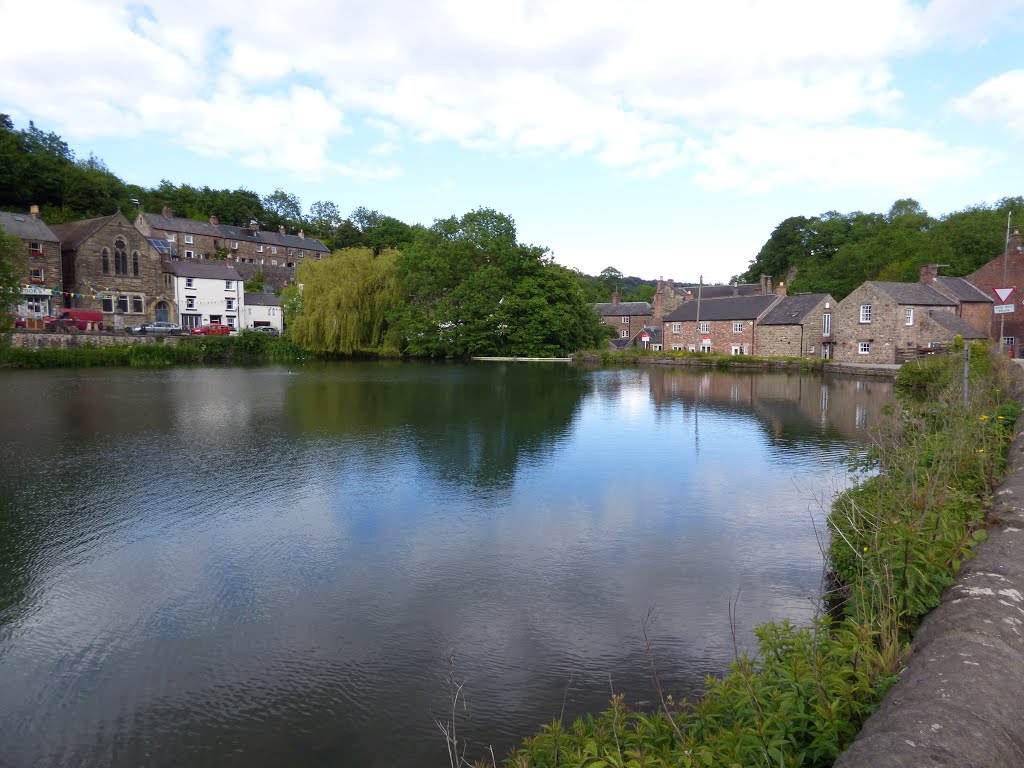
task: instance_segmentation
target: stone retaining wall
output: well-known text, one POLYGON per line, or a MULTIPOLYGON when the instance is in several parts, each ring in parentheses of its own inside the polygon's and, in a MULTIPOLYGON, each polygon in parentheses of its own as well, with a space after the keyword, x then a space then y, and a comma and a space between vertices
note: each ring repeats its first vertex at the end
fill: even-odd
POLYGON ((161 343, 178 344, 184 336, 129 335, 123 334, 84 332, 74 333, 19 331, 8 335, 12 347, 27 349, 62 349, 86 346, 109 346, 161 343))

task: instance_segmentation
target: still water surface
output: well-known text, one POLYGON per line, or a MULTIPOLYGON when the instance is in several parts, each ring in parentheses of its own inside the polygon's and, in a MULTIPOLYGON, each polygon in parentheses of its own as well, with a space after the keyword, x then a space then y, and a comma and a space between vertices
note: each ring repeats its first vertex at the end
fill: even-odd
POLYGON ((721 672, 734 653, 727 606, 739 594, 739 642, 751 647, 750 627, 769 618, 807 619, 820 595, 821 560, 814 522, 823 519, 818 501, 847 481, 840 460, 868 437, 865 430, 891 396, 891 384, 849 378, 683 371, 587 370, 560 365, 378 363, 280 368, 3 372, 0 383, 0 766, 125 766, 284 765, 433 766, 447 764, 435 718, 447 718, 446 677, 450 650, 466 697, 459 724, 474 759, 491 743, 499 756, 565 707, 567 717, 606 706, 610 685, 639 707, 654 697, 640 631, 642 616, 655 605, 654 644, 664 686, 680 695, 698 692, 705 674, 721 672))

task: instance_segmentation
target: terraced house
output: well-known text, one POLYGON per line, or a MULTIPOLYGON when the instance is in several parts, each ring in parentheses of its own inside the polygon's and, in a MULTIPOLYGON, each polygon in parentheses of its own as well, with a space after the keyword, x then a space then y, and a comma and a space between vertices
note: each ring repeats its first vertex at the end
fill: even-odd
POLYGON ((604 323, 616 329, 617 337, 615 346, 627 346, 636 342, 645 325, 651 322, 653 315, 652 305, 646 301, 640 302, 622 302, 620 293, 616 290, 612 295, 612 301, 593 305, 604 323))
POLYGON ((784 298, 775 305, 757 322, 755 333, 757 354, 765 356, 818 357, 831 359, 834 342, 832 327, 832 313, 837 303, 830 294, 803 294, 788 296, 784 284, 780 283, 776 291, 784 298))
POLYGON ((760 355, 756 342, 755 328, 759 320, 783 298, 779 295, 770 293, 765 295, 735 296, 685 301, 665 317, 662 324, 663 349, 708 352, 733 355, 760 355))
POLYGON ((330 254, 328 248, 316 238, 307 238, 302 230, 295 234, 287 234, 282 226, 276 231, 262 231, 257 221, 244 227, 220 223, 218 216, 212 214, 206 222, 175 216, 170 208, 165 207, 160 214, 140 213, 135 222, 136 227, 147 237, 165 239, 176 249, 178 258, 184 261, 232 257, 235 267, 245 280, 262 271, 267 283, 280 290, 293 283, 297 264, 305 260, 319 260, 330 254))
POLYGON ((32 206, 28 214, 0 212, 0 228, 8 235, 19 239, 25 258, 25 266, 19 298, 15 311, 19 315, 35 323, 41 323, 43 317, 53 314, 54 310, 62 306, 63 278, 59 237, 39 218, 39 206, 32 206))

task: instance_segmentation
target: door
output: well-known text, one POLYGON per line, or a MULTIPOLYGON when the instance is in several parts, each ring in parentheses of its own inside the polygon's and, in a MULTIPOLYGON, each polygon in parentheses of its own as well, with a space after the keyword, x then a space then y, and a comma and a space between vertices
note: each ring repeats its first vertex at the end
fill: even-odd
POLYGON ((155 320, 158 322, 169 322, 169 309, 167 303, 162 301, 155 306, 155 320))

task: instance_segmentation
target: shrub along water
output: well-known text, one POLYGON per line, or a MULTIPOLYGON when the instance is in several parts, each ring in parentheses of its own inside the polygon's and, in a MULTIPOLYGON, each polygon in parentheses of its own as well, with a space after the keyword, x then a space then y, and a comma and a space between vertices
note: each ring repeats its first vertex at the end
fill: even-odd
POLYGON ((605 712, 564 725, 557 718, 506 759, 505 765, 526 768, 566 766, 828 766, 845 749, 894 681, 908 650, 910 638, 922 615, 935 606, 975 544, 985 538, 984 517, 995 482, 1002 471, 1020 406, 1011 396, 1009 362, 977 344, 971 353, 968 408, 962 404, 961 355, 935 356, 903 367, 897 384, 904 395, 890 410, 889 422, 876 430, 873 446, 854 466, 870 475, 835 499, 828 521, 831 535, 828 558, 834 588, 828 597, 833 610, 821 613, 808 627, 796 627, 787 621, 766 623, 756 630, 758 654, 738 656, 723 677, 709 679, 707 692, 695 702, 674 702, 666 695, 656 713, 631 712, 617 695, 605 712))

